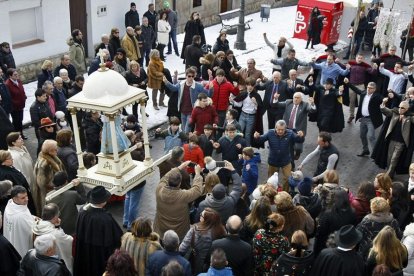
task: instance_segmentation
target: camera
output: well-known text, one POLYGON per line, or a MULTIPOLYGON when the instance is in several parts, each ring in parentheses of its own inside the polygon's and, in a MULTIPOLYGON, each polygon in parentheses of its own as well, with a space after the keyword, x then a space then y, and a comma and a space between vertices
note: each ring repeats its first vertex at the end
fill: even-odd
POLYGON ((194 162, 190 162, 188 165, 188 167, 193 168, 198 164, 194 162))
POLYGON ((225 165, 225 161, 216 161, 216 167, 225 167, 226 163, 225 165))

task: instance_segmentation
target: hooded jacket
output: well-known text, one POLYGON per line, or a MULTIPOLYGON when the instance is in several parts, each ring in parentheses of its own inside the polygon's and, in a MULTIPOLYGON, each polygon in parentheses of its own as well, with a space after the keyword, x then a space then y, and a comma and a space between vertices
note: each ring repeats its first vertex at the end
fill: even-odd
POLYGON ((253 192, 256 188, 258 183, 258 178, 259 174, 258 169, 258 165, 261 161, 260 155, 259 153, 255 153, 253 157, 251 159, 243 161, 242 178, 242 183, 246 184, 247 186, 247 192, 250 196, 253 192))
POLYGON ((238 87, 234 87, 230 82, 225 79, 224 79, 222 83, 218 83, 217 79, 212 80, 214 92, 212 96, 213 104, 217 111, 225 111, 228 109, 229 105, 229 100, 230 94, 232 94, 236 96, 240 93, 238 87))
POLYGON ((59 227, 57 227, 49 221, 44 220, 40 220, 35 223, 32 230, 34 235, 39 236, 47 234, 52 234, 56 239, 56 254, 64 261, 67 268, 72 273, 73 260, 72 253, 72 249, 73 237, 69 235, 65 234, 65 232, 59 227))
POLYGON ((241 186, 242 182, 240 177, 235 170, 232 173, 233 185, 233 189, 230 195, 226 195, 221 199, 215 199, 212 193, 207 194, 206 198, 199 205, 197 211, 196 220, 199 221, 200 216, 202 212, 203 212, 205 208, 209 207, 213 209, 220 214, 221 220, 224 225, 230 216, 234 214, 234 210, 237 203, 241 195, 242 191, 241 186))
POLYGON ((74 41, 75 40, 71 37, 67 38, 67 43, 69 47, 69 53, 70 59, 76 70, 77 74, 82 74, 87 71, 86 70, 85 51, 83 45, 74 41))
POLYGON ((203 109, 200 105, 199 100, 196 101, 194 105, 190 119, 190 124, 192 124, 195 126, 195 130, 197 133, 197 135, 201 135, 203 133, 204 129, 204 125, 209 124, 213 125, 214 124, 218 124, 218 115, 215 109, 212 104, 213 102, 210 97, 209 99, 208 97, 208 104, 203 109))
POLYGON ((408 263, 407 267, 403 269, 404 275, 405 276, 414 276, 414 223, 410 223, 412 224, 407 225, 404 231, 402 242, 406 246, 408 254, 408 263))
POLYGON ((322 209, 322 204, 321 199, 317 193, 312 193, 308 196, 305 196, 298 193, 294 196, 293 200, 293 204, 303 206, 309 213, 313 219, 316 219, 320 213, 322 209))

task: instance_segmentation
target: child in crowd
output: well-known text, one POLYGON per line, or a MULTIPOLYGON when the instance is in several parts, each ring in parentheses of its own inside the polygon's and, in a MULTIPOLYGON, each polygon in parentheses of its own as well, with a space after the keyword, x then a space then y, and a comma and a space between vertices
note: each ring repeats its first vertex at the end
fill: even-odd
POLYGON ((204 125, 204 133, 199 136, 199 145, 203 151, 205 157, 206 156, 211 156, 213 152, 214 147, 213 146, 214 142, 216 142, 215 137, 213 134, 213 127, 211 124, 208 124, 204 125))
POLYGON ((88 169, 92 167, 96 164, 96 158, 95 154, 94 154, 90 152, 84 152, 82 156, 84 165, 86 169, 88 169))
POLYGON ((241 132, 241 127, 237 120, 236 119, 238 116, 238 111, 235 109, 230 109, 226 112, 226 116, 225 121, 223 126, 224 130, 228 124, 229 125, 231 124, 235 126, 237 130, 238 134, 244 135, 241 132))
POLYGON ((217 126, 218 120, 218 115, 215 109, 212 105, 212 100, 204 93, 200 93, 198 96, 191 114, 190 122, 194 127, 194 134, 199 135, 203 134, 203 129, 204 125, 208 124, 212 124, 213 126, 217 126))
POLYGON ((161 128, 157 128, 155 132, 155 136, 156 138, 161 137, 165 139, 164 152, 165 153, 167 153, 176 146, 177 146, 181 147, 187 140, 188 139, 186 134, 180 130, 179 125, 180 127, 180 120, 176 117, 174 116, 170 118, 169 122, 169 126, 166 130, 161 130, 161 128))
POLYGON ((61 111, 57 111, 55 114, 57 127, 57 131, 61 130, 62 129, 71 129, 69 124, 65 117, 65 113, 61 111))
POLYGON ((258 183, 258 178, 259 174, 258 169, 258 165, 261 161, 259 153, 255 153, 253 147, 245 147, 242 151, 242 158, 241 162, 243 167, 242 172, 242 185, 247 188, 246 193, 246 200, 251 195, 256 188, 258 183))
MULTIPOLYGON (((288 179, 289 189, 289 193, 293 198, 297 192, 298 192, 297 187, 299 183, 303 180, 303 173, 299 170, 292 172, 288 179)), ((279 188, 282 190, 282 187, 279 188)))
POLYGON ((191 162, 189 166, 187 168, 187 172, 192 175, 196 174, 194 169, 195 165, 200 165, 201 168, 204 168, 204 155, 202 149, 199 147, 198 142, 198 137, 195 135, 191 135, 189 138, 189 143, 183 145, 184 152, 184 156, 183 161, 187 161, 190 160, 191 162))
POLYGON ((134 114, 130 114, 129 116, 128 114, 126 121, 122 126, 122 127, 124 131, 131 130, 136 134, 140 132, 141 132, 141 128, 138 122, 137 123, 137 119, 134 114))
POLYGON ((213 145, 217 153, 222 153, 222 160, 226 160, 232 163, 233 166, 240 175, 241 173, 241 167, 238 162, 239 156, 242 152, 243 148, 247 146, 246 140, 242 137, 236 134, 236 127, 233 125, 228 125, 225 132, 225 136, 222 137, 215 143, 213 145))

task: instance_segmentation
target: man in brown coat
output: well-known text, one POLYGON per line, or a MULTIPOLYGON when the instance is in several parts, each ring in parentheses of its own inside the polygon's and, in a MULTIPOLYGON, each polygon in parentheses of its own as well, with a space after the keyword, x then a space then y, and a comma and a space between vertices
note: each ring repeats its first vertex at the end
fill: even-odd
POLYGON ((138 62, 138 59, 141 57, 140 52, 138 49, 138 42, 136 38, 135 37, 134 29, 131 27, 127 27, 125 36, 122 38, 121 43, 122 48, 126 51, 126 55, 131 61, 133 60, 138 62))
POLYGON ((154 221, 154 231, 158 233, 162 237, 167 230, 174 230, 178 235, 181 241, 183 239, 190 227, 189 208, 189 204, 202 195, 203 187, 203 181, 200 174, 201 168, 199 165, 195 166, 195 175, 191 189, 187 190, 184 190, 180 188, 182 178, 181 175, 180 170, 185 170, 191 161, 186 161, 177 168, 173 169, 162 178, 156 190, 156 215, 154 221))

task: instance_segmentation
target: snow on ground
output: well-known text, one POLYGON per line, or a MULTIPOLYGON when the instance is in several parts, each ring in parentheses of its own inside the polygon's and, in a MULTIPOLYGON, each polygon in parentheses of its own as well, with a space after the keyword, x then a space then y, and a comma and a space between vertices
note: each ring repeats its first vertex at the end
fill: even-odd
MULTIPOLYGON (((306 41, 300 39, 292 38, 295 20, 296 5, 288 7, 271 9, 269 21, 261 21, 260 16, 260 12, 245 16, 245 20, 254 19, 249 24, 251 28, 245 31, 246 50, 237 50, 233 48, 238 35, 227 35, 229 41, 230 47, 233 50, 238 62, 242 66, 247 66, 247 58, 254 58, 256 62, 256 68, 262 70, 265 76, 270 77, 272 69, 270 61, 273 57, 273 51, 265 43, 263 37, 263 33, 267 33, 268 39, 276 44, 280 36, 284 36, 293 44, 296 51, 296 57, 301 60, 309 62, 314 57, 323 54, 326 47, 324 44, 316 45, 314 50, 309 50, 305 49, 306 41)), ((168 108, 162 108, 158 111, 153 109, 151 100, 147 106, 147 113, 150 115, 148 119, 148 127, 150 128, 166 122, 167 118, 166 113, 168 108)), ((34 99, 34 93, 37 87, 37 81, 24 85, 27 97, 23 123, 30 123, 30 116, 29 109, 34 99)), ((174 55, 167 55, 165 66, 172 71, 178 70, 179 74, 184 74, 185 68, 182 59, 174 55)), ((207 43, 213 46, 221 29, 221 24, 205 28, 205 34, 207 43)), ((179 52, 181 52, 184 37, 184 33, 177 36, 179 52)), ((337 50, 345 47, 347 43, 341 42, 334 48, 337 50)), ((232 24, 238 23, 238 18, 228 21, 232 24)), ((168 98, 166 96, 165 103, 167 103, 168 98)), ((151 99, 151 91, 148 91, 150 96, 151 99)))

